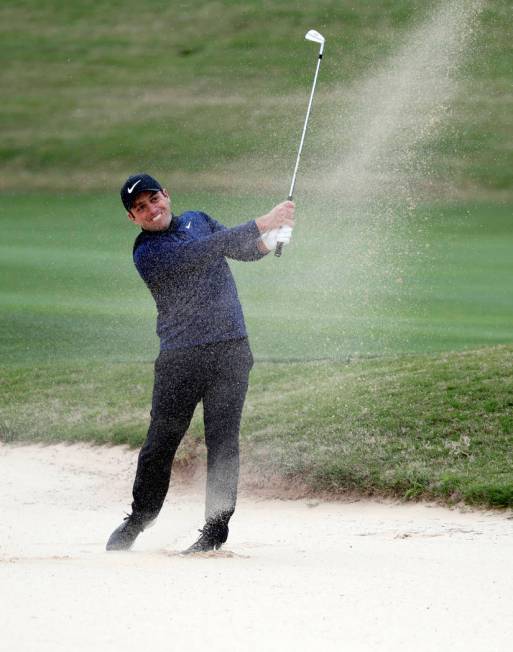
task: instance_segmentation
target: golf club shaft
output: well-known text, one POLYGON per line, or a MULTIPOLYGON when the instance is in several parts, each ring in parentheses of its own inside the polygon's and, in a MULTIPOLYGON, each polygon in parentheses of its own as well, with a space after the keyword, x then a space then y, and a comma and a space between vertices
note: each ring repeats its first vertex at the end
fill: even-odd
MULTIPOLYGON (((304 124, 296 161, 290 188, 288 197, 288 201, 293 199, 294 189, 301 155, 306 133, 309 118, 313 101, 318 75, 323 54, 322 55, 322 47, 318 57, 317 64, 307 110, 304 124)), ((283 243, 278 242, 275 251, 275 256, 279 257, 282 255, 283 243)))

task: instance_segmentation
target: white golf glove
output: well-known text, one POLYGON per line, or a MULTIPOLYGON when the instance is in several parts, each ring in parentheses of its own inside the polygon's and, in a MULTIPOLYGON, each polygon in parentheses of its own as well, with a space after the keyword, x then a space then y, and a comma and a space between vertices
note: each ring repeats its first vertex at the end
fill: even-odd
POLYGON ((261 238, 267 248, 271 251, 275 249, 278 242, 281 242, 285 245, 290 243, 292 232, 292 227, 288 226, 282 226, 282 227, 271 230, 262 235, 261 238))

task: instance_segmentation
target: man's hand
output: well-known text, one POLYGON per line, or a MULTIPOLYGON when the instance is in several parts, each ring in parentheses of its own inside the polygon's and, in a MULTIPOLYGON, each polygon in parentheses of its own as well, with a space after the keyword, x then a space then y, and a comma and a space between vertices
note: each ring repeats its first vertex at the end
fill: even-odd
POLYGON ((255 220, 257 226, 261 234, 277 229, 282 226, 287 226, 292 228, 294 225, 294 219, 295 205, 292 201, 288 200, 277 205, 268 213, 260 217, 255 220))

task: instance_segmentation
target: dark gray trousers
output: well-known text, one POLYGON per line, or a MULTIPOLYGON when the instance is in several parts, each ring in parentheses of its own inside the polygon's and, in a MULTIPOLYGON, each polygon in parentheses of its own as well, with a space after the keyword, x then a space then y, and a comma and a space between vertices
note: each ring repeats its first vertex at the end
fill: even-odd
POLYGON ((161 352, 155 363, 155 374, 150 425, 146 441, 139 454, 136 476, 133 489, 132 512, 144 521, 151 520, 157 516, 162 506, 169 487, 172 463, 177 449, 189 425, 197 404, 203 401, 205 437, 207 456, 206 520, 219 517, 228 520, 234 512, 236 500, 239 470, 239 429, 242 410, 247 390, 249 373, 254 362, 248 342, 245 338, 197 346, 185 349, 161 352))

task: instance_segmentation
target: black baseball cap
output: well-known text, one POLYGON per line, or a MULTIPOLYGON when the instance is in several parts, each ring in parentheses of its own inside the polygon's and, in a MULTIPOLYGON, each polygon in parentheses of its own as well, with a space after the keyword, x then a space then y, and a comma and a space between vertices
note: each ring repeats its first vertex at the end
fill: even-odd
POLYGON ((156 192, 164 190, 163 188, 157 180, 151 176, 145 173, 130 175, 123 185, 120 192, 122 202, 125 208, 129 211, 131 210, 134 200, 139 193, 146 191, 152 191, 156 192))

